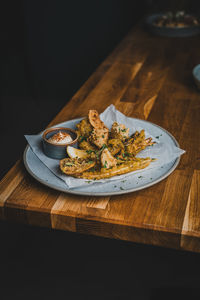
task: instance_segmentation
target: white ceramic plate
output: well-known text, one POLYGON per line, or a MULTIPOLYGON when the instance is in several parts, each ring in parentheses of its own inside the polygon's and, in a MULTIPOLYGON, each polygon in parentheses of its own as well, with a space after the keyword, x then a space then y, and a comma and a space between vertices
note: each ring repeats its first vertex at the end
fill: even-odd
MULTIPOLYGON (((128 193, 140 190, 151 186, 159 182, 171 174, 177 166, 180 160, 180 156, 171 162, 163 166, 158 168, 154 168, 147 170, 144 169, 140 174, 134 174, 134 181, 131 176, 124 180, 117 180, 104 183, 95 183, 91 185, 78 187, 69 189, 63 180, 54 175, 38 158, 33 152, 29 146, 27 146, 24 152, 24 156, 23 157, 25 166, 27 170, 36 180, 45 185, 51 188, 64 192, 73 194, 95 196, 108 196, 128 193)), ((132 119, 137 121, 137 124, 144 128, 144 129, 148 127, 148 131, 154 136, 159 136, 161 141, 179 147, 178 143, 172 135, 164 129, 150 122, 145 121, 137 119, 132 119)), ((72 120, 56 125, 59 126, 65 126, 71 128, 75 128, 75 125, 82 119, 75 119, 77 120, 72 120)))

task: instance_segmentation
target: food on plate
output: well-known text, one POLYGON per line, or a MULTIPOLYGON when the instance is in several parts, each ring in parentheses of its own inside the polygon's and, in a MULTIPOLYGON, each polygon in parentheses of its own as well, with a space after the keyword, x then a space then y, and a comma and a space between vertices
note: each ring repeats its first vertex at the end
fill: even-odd
POLYGON ((80 138, 83 137, 89 137, 90 133, 92 132, 93 128, 88 119, 84 119, 78 124, 77 125, 77 132, 80 138))
POLYGON ((200 20, 198 17, 188 14, 187 14, 183 11, 178 11, 176 12, 168 12, 159 17, 154 21, 154 25, 158 27, 180 28, 187 27, 196 26, 200 26, 200 20))
POLYGON ((89 138, 89 141, 100 149, 104 144, 107 144, 109 131, 106 127, 101 127, 103 128, 95 128, 93 129, 89 138))
POLYGON ((108 149, 104 149, 101 154, 101 167, 102 165, 105 169, 109 169, 116 166, 117 164, 117 159, 113 157, 109 150, 108 149))
POLYGON ((143 158, 139 159, 140 158, 130 161, 126 161, 112 168, 107 169, 103 168, 97 171, 93 170, 86 171, 81 174, 77 174, 76 178, 77 177, 82 178, 90 180, 98 180, 112 177, 118 175, 120 175, 134 171, 145 168, 149 165, 152 160, 151 158, 143 158))
POLYGON ((127 141, 125 144, 126 151, 132 155, 136 155, 138 153, 142 150, 143 150, 148 146, 150 146, 154 144, 154 141, 153 143, 151 138, 149 138, 145 139, 145 131, 143 130, 141 130, 141 132, 136 131, 127 141))
POLYGON ((77 123, 77 131, 79 138, 80 148, 86 150, 95 150, 96 148, 100 148, 105 144, 107 143, 109 132, 108 128, 105 125, 100 119, 98 112, 95 110, 90 110, 87 119, 83 119, 78 125, 77 123))
POLYGON ((114 176, 128 173, 137 170, 146 168, 154 159, 148 158, 137 158, 136 154, 147 147, 153 145, 154 143, 151 138, 145 138, 145 131, 141 130, 140 132, 136 131, 133 135, 129 136, 129 129, 123 124, 113 123, 110 132, 109 130, 100 118, 99 113, 95 110, 90 110, 87 118, 84 119, 77 124, 78 146, 79 150, 70 146, 67 147, 67 152, 70 158, 65 158, 60 161, 60 168, 65 174, 79 178, 82 178, 90 180, 96 180, 113 177, 114 176))
POLYGON ((119 124, 116 122, 114 122, 111 129, 111 137, 118 139, 123 140, 127 139, 129 135, 129 128, 125 128, 127 127, 123 124, 119 124))
POLYGON ((63 172, 69 175, 74 175, 79 174, 91 168, 92 167, 94 167, 95 163, 96 162, 88 160, 77 158, 72 159, 70 158, 65 158, 60 161, 60 167, 63 172))
POLYGON ((121 151, 122 152, 124 152, 125 145, 123 143, 120 139, 111 139, 113 138, 109 139, 107 144, 108 150, 109 150, 111 154, 115 156, 117 154, 121 151))
POLYGON ((97 111, 95 110, 89 110, 88 117, 88 119, 92 127, 93 126, 95 128, 99 128, 106 127, 104 123, 101 120, 97 111))
POLYGON ((82 142, 79 138, 79 148, 87 151, 93 150, 94 152, 97 148, 93 145, 87 140, 82 140, 82 142))
POLYGON ((72 138, 69 133, 62 131, 60 131, 58 132, 49 138, 48 141, 55 144, 60 144, 62 145, 70 143, 74 140, 72 138))
POLYGON ((100 148, 105 144, 107 144, 109 132, 108 128, 105 125, 101 120, 97 111, 95 110, 90 110, 88 114, 88 118, 89 122, 93 128, 90 135, 89 140, 90 142, 99 148, 100 148))

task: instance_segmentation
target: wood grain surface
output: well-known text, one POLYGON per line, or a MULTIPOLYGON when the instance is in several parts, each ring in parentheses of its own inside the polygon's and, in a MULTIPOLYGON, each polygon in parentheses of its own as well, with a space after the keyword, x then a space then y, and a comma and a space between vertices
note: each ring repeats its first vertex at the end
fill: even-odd
POLYGON ((97 109, 100 113, 110 104, 114 104, 117 108, 128 116, 146 119, 163 127, 174 135, 182 149, 187 150, 176 170, 167 178, 161 182, 144 190, 124 195, 108 197, 91 197, 72 195, 58 192, 40 184, 27 173, 21 160, 17 162, 0 183, 0 218, 40 226, 130 241, 192 251, 200 252, 200 118, 200 94, 192 81, 192 70, 195 65, 200 62, 200 37, 180 38, 167 38, 153 36, 146 32, 139 26, 131 30, 128 34, 66 105, 48 126, 51 126, 73 118, 85 116, 89 109, 97 109))

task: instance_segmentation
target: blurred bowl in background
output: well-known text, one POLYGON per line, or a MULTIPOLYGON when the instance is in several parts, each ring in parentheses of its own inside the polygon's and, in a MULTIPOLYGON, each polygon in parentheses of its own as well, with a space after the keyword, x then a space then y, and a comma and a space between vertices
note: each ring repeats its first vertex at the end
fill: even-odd
POLYGON ((200 64, 199 64, 194 67, 192 72, 194 80, 196 84, 198 89, 200 89, 200 64))
POLYGON ((157 19, 165 15, 165 13, 159 13, 157 14, 153 14, 146 17, 145 22, 145 26, 149 32, 150 30, 150 32, 155 35, 167 37, 185 37, 194 36, 200 34, 200 26, 196 26, 180 27, 168 27, 162 26, 162 27, 154 25, 157 19))

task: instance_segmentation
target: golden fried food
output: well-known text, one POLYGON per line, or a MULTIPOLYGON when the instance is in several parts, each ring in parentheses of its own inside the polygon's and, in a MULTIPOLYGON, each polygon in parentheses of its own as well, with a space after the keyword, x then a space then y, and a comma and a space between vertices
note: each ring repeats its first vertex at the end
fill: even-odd
POLYGON ((95 110, 90 110, 88 116, 88 118, 84 119, 78 124, 76 125, 77 129, 77 133, 79 137, 78 142, 79 142, 79 146, 81 149, 88 150, 95 150, 97 146, 99 148, 101 148, 104 144, 108 144, 107 143, 109 132, 108 128, 105 125, 100 119, 98 112, 95 110), (96 147, 92 146, 95 145, 96 147))
POLYGON ((75 175, 82 173, 87 170, 95 166, 95 161, 93 161, 77 158, 71 159, 73 158, 65 158, 60 161, 60 168, 62 171, 64 173, 68 175, 74 176, 75 175))
POLYGON ((146 168, 150 163, 152 161, 151 158, 143 158, 143 159, 125 162, 122 164, 118 165, 115 167, 109 169, 103 168, 102 168, 98 171, 87 171, 80 174, 75 174, 75 177, 82 178, 90 180, 97 180, 109 178, 115 176, 120 175, 131 172, 137 170, 146 168))
POLYGON ((119 153, 119 152, 124 150, 124 146, 123 142, 119 139, 109 139, 107 144, 108 148, 108 149, 113 156, 114 156, 119 153))
POLYGON ((111 129, 111 137, 117 139, 124 140, 128 138, 129 136, 129 128, 125 128, 127 127, 123 124, 119 124, 116 122, 114 122, 111 129))
POLYGON ((95 128, 99 128, 106 127, 104 123, 101 120, 97 111, 95 110, 89 110, 88 117, 90 124, 95 128))
POLYGON ((103 150, 101 154, 101 166, 104 168, 108 169, 112 167, 115 167, 117 164, 117 159, 112 156, 112 155, 107 148, 103 150))
POLYGON ((79 142, 79 147, 80 149, 90 151, 90 150, 95 151, 97 148, 93 145, 86 139, 87 140, 81 140, 83 141, 79 142))
POLYGON ((105 144, 107 144, 109 132, 108 128, 105 125, 101 120, 97 111, 95 110, 89 110, 88 117, 89 123, 90 121, 91 126, 93 126, 93 129, 90 136, 89 141, 93 144, 100 148, 105 144))
POLYGON ((149 138, 145 139, 145 134, 144 130, 141 130, 141 132, 136 131, 132 137, 125 143, 125 150, 128 154, 132 155, 136 155, 138 153, 142 150, 143 150, 148 146, 150 146, 154 144, 154 143, 152 140, 152 138, 149 138))
POLYGON ((89 137, 90 133, 91 133, 93 128, 92 127, 87 118, 85 119, 84 119, 79 123, 76 125, 77 129, 77 133, 79 137, 80 138, 85 137, 89 137))
POLYGON ((78 142, 78 148, 82 150, 70 149, 70 158, 66 158, 60 161, 60 168, 64 174, 76 177, 92 180, 97 180, 127 173, 147 167, 153 159, 149 158, 137 158, 136 154, 147 147, 155 143, 149 138, 146 139, 144 130, 137 131, 129 137, 129 129, 125 125, 114 122, 110 131, 101 120, 97 110, 90 110, 87 118, 82 120, 77 126, 78 142))
POLYGON ((108 139, 109 131, 107 127, 103 127, 101 128, 94 128, 91 134, 89 139, 90 141, 91 142, 99 148, 100 148, 105 144, 107 144, 108 139))

